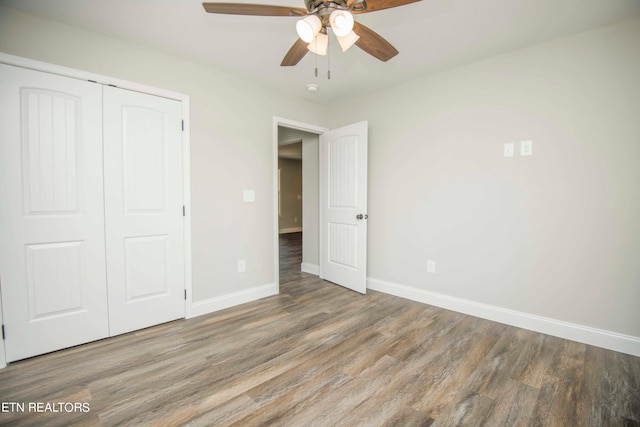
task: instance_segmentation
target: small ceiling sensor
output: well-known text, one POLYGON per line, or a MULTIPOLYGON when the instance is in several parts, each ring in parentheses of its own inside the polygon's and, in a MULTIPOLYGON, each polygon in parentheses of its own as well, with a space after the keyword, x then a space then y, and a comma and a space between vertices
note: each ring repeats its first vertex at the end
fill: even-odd
POLYGON ((319 91, 318 90, 318 85, 316 84, 308 84, 306 87, 308 91, 313 92, 319 91))

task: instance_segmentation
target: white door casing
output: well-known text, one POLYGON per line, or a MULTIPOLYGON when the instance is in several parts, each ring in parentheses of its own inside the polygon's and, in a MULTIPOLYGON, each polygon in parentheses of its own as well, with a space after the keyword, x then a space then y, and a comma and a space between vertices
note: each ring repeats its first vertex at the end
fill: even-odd
POLYGON ((0 270, 2 274, 3 314, 7 332, 6 357, 8 362, 102 338, 108 336, 107 300, 103 222, 102 105, 100 86, 92 83, 0 64, 0 223, 0 270))
POLYGON ((185 317, 184 246, 183 222, 182 121, 182 106, 179 101, 104 86, 104 121, 110 125, 104 128, 105 157, 105 212, 110 333, 114 335, 185 317))
POLYGON ((320 248, 321 278, 335 283, 361 293, 366 293, 367 251, 367 122, 365 121, 320 134, 320 248))

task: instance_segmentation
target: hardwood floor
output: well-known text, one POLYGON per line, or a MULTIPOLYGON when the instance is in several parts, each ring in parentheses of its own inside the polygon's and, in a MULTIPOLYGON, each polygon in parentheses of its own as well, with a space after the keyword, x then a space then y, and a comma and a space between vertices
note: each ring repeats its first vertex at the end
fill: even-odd
POLYGON ((65 426, 73 425, 314 426, 480 426, 640 426, 640 358, 536 333, 371 291, 365 297, 299 271, 301 252, 299 235, 284 236, 280 252, 291 257, 282 261, 281 294, 194 319, 177 321, 136 332, 15 363, 0 372, 0 402, 24 402, 25 412, 0 412, 0 425, 65 426), (28 402, 87 402, 90 412, 29 413, 28 402))

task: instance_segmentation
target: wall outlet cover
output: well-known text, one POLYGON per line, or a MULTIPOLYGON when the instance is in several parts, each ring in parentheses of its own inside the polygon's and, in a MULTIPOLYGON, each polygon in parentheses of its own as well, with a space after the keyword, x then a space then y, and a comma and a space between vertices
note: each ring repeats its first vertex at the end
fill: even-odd
POLYGON ((436 265, 434 260, 428 260, 427 263, 427 272, 430 273, 435 273, 436 265))
POLYGON ((514 155, 514 143, 505 143, 504 146, 504 157, 513 157, 514 155))
POLYGON ((527 141, 521 141, 520 146, 520 155, 523 156, 531 156, 532 154, 532 143, 534 143, 530 140, 525 140, 527 141))

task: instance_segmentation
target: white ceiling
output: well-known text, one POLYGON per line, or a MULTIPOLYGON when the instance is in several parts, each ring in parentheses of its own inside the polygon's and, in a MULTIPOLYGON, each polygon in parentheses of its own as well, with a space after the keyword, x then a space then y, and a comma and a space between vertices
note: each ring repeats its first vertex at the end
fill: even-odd
MULTIPOLYGON (((124 40, 145 45, 210 65, 218 69, 325 104, 331 104, 344 96, 355 97, 410 80, 472 62, 476 60, 640 15, 640 0, 426 0, 400 7, 356 16, 356 20, 378 32, 399 50, 400 54, 385 64, 354 47, 343 54, 334 38, 330 46, 331 80, 327 79, 328 57, 319 57, 309 52, 296 67, 279 67, 280 61, 296 39, 295 17, 258 17, 205 14, 201 1, 191 0, 0 0, 0 4, 124 40), (305 90, 308 83, 317 83, 320 91, 313 93, 305 90), (317 60, 319 77, 313 76, 317 60)), ((248 0, 254 3, 304 7, 304 0, 248 0)))

